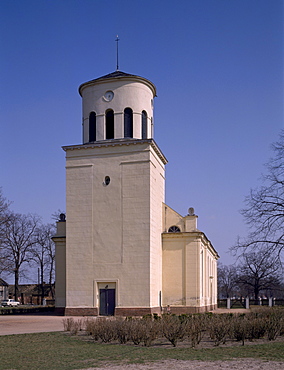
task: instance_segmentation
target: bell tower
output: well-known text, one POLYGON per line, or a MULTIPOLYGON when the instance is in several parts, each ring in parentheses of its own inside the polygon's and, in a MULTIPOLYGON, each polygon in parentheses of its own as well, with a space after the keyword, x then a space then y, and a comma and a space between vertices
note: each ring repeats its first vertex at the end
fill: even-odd
POLYGON ((55 238, 57 254, 61 260, 57 263, 56 280, 57 287, 56 306, 69 315, 82 315, 86 314, 99 315, 141 315, 154 312, 160 312, 162 284, 162 248, 161 234, 163 230, 162 221, 166 159, 153 138, 153 101, 156 95, 156 89, 153 83, 145 78, 118 71, 82 84, 78 89, 82 98, 83 122, 83 144, 62 147, 66 154, 66 237, 58 235, 55 238))
POLYGON ((133 138, 138 139, 149 139, 153 137, 153 101, 156 94, 156 88, 150 81, 144 78, 119 71, 117 71, 94 80, 82 84, 79 88, 79 92, 82 97, 83 105, 83 144, 98 141, 112 139, 129 139, 133 138))

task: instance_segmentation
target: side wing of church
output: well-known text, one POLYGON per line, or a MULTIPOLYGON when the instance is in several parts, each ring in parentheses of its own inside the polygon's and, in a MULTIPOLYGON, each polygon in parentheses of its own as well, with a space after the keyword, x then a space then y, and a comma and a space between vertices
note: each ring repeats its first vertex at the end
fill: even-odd
POLYGON ((67 315, 111 315, 132 316, 163 312, 168 309, 175 313, 201 312, 213 309, 217 304, 217 253, 204 233, 197 229, 197 218, 192 207, 184 218, 165 204, 165 167, 167 160, 153 138, 153 102, 156 95, 156 87, 151 81, 139 76, 118 71, 83 84, 78 88, 83 101, 83 144, 62 147, 66 154, 66 213, 57 224, 57 233, 53 238, 56 245, 56 310, 67 315))

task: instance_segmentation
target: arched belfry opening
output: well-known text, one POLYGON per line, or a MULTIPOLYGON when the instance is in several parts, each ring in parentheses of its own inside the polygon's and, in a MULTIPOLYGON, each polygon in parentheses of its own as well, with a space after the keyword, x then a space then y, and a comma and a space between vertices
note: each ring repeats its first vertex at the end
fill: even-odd
POLYGON ((141 119, 141 125, 142 133, 141 135, 142 139, 147 139, 148 132, 147 131, 147 113, 144 109, 142 112, 141 119))
POLYGON ((96 113, 92 111, 89 116, 89 142, 93 142, 96 141, 96 113))
POLYGON ((105 127, 106 139, 114 139, 114 111, 110 109, 106 111, 105 118, 105 127))
POLYGON ((131 108, 125 108, 124 111, 124 137, 127 138, 133 138, 133 112, 131 108))

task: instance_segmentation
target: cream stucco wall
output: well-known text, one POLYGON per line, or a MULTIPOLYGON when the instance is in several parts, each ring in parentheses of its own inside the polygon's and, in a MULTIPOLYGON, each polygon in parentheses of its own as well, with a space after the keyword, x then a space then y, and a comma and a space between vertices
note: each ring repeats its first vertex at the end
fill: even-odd
POLYGON ((55 273, 56 277, 55 281, 56 299, 56 307, 66 307, 66 223, 64 220, 63 222, 59 221, 57 224, 57 231, 56 235, 52 238, 55 243, 55 273))
POLYGON ((162 288, 161 270, 162 266, 161 240, 162 224, 161 216, 164 197, 164 168, 165 160, 160 151, 151 139, 144 142, 122 143, 107 142, 103 145, 99 144, 65 147, 66 154, 67 212, 66 288, 68 292, 66 307, 95 307, 98 303, 98 290, 97 285, 100 281, 107 282, 116 282, 117 294, 116 307, 146 307, 158 305, 159 293, 162 288), (105 176, 110 176, 110 184, 106 187, 104 183, 105 176))
POLYGON ((182 232, 185 231, 185 225, 183 217, 171 208, 168 206, 164 204, 162 212, 163 231, 166 232, 168 231, 169 227, 174 226, 178 226, 182 232))
POLYGON ((162 234, 163 248, 163 306, 169 305, 176 307, 182 306, 200 308, 205 307, 210 307, 217 304, 217 263, 218 255, 205 235, 197 229, 197 216, 193 215, 183 217, 166 205, 164 205, 163 218, 163 227, 164 233, 162 234), (170 226, 178 226, 182 232, 167 232, 170 226))

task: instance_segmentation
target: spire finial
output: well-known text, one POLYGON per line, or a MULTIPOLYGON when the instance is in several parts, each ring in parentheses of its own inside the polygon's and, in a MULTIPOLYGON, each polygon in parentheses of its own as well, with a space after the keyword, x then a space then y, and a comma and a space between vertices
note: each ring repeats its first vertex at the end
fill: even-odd
POLYGON ((118 71, 119 70, 118 57, 118 43, 119 39, 117 34, 116 38, 115 42, 116 40, 116 63, 117 61, 116 66, 116 70, 118 71))

